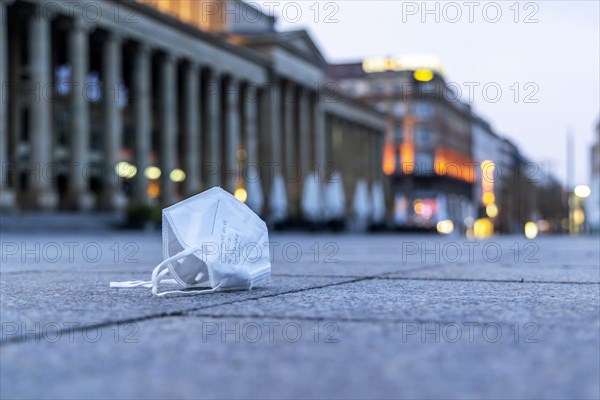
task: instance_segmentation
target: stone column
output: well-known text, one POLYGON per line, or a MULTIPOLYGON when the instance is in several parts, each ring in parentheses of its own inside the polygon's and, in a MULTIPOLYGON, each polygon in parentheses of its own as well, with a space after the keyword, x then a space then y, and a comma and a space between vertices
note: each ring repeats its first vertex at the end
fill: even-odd
POLYGON ((274 166, 273 169, 277 172, 281 171, 283 156, 281 153, 282 148, 281 143, 282 134, 281 129, 281 106, 282 88, 280 82, 274 82, 269 91, 269 96, 270 122, 269 120, 271 150, 270 159, 274 166))
POLYGON ((311 148, 312 140, 311 142, 310 111, 310 93, 306 88, 302 88, 299 95, 299 147, 300 145, 299 154, 299 164, 301 172, 301 184, 303 184, 311 172, 311 167, 310 163, 311 157, 311 148))
POLYGON ((170 206, 176 201, 174 182, 170 179, 170 175, 175 166, 177 130, 177 78, 176 61, 174 55, 170 54, 165 54, 160 67, 160 91, 161 95, 160 114, 160 149, 159 153, 161 174, 160 181, 160 195, 161 203, 165 206, 170 206))
POLYGON ((207 115, 207 121, 208 147, 206 154, 206 159, 203 165, 203 169, 206 175, 205 180, 208 188, 221 185, 221 180, 220 178, 223 165, 221 158, 221 87, 219 74, 214 71, 209 71, 208 75, 207 102, 208 100, 207 115))
POLYGON ((104 120, 104 162, 102 208, 111 209, 120 209, 125 206, 126 199, 121 191, 121 179, 116 175, 115 166, 120 160, 120 153, 122 145, 123 126, 122 117, 122 112, 120 104, 123 100, 121 92, 122 78, 122 55, 121 51, 122 39, 114 33, 108 32, 104 44, 102 58, 103 56, 103 98, 104 120))
POLYGON ((14 207, 14 193, 7 187, 8 169, 9 162, 8 157, 8 100, 9 84, 15 85, 16 82, 9 82, 8 77, 8 58, 7 43, 8 34, 7 30, 8 22, 6 12, 7 3, 3 1, 0 4, 0 100, 0 209, 10 209, 14 207))
POLYGON ((298 213, 298 202, 299 198, 298 187, 298 182, 295 181, 297 162, 295 155, 297 150, 296 133, 297 129, 295 117, 295 108, 297 100, 296 91, 296 86, 289 82, 285 84, 284 93, 284 119, 285 123, 284 128, 284 157, 285 161, 282 167, 282 171, 286 184, 286 188, 289 200, 288 211, 292 217, 296 217, 298 213))
POLYGON ((200 143, 200 113, 199 68, 196 62, 191 61, 186 65, 185 76, 184 92, 185 100, 184 108, 185 162, 184 168, 186 175, 186 179, 184 182, 184 191, 186 196, 190 196, 199 192, 201 187, 200 182, 200 162, 202 153, 200 143))
POLYGON ((322 174, 325 168, 326 161, 326 146, 325 123, 325 114, 323 104, 323 98, 317 94, 315 97, 314 110, 314 142, 315 160, 318 165, 319 172, 322 174))
POLYGON ((375 180, 379 180, 383 178, 383 172, 382 168, 383 162, 383 156, 384 138, 385 132, 383 131, 376 130, 372 132, 375 137, 376 156, 375 175, 375 180))
MULTIPOLYGON (((12 180, 12 189, 14 190, 15 204, 19 204, 19 197, 23 195, 23 189, 20 181, 21 159, 19 152, 20 143, 22 139, 22 123, 21 112, 23 105, 23 97, 21 93, 23 86, 22 72, 23 66, 21 61, 24 48, 22 37, 22 31, 28 27, 23 25, 13 27, 10 43, 13 45, 9 48, 10 54, 7 60, 9 64, 9 79, 6 95, 7 95, 9 118, 8 129, 10 138, 8 151, 10 166, 8 173, 12 180)), ((18 18, 27 18, 19 12, 15 17, 18 18)))
POLYGON ((246 94, 244 98, 244 107, 246 134, 246 142, 245 147, 247 156, 246 161, 246 165, 252 165, 252 169, 253 171, 259 167, 259 150, 258 127, 258 104, 259 98, 257 88, 253 84, 249 84, 246 88, 246 94))
POLYGON ((140 43, 137 49, 134 60, 134 93, 135 97, 134 110, 136 123, 135 138, 135 165, 137 169, 137 173, 133 181, 133 198, 136 203, 143 204, 148 203, 149 199, 147 193, 148 180, 145 176, 145 170, 150 165, 152 122, 152 97, 151 48, 146 44, 140 43))
POLYGON ((371 181, 374 182, 379 179, 379 173, 377 173, 383 169, 379 161, 383 154, 383 146, 380 147, 378 141, 379 136, 378 132, 374 129, 369 129, 369 135, 371 143, 371 181))
POLYGON ((71 207, 80 210, 90 210, 94 205, 94 200, 89 190, 89 183, 86 178, 85 172, 89 162, 90 130, 90 119, 88 99, 84 90, 89 72, 89 48, 88 27, 82 18, 75 18, 69 33, 69 62, 71 66, 73 84, 71 95, 71 110, 70 151, 73 175, 70 180, 69 203, 71 207))
POLYGON ((264 172, 264 178, 267 190, 266 195, 268 202, 269 212, 272 218, 274 211, 274 206, 271 202, 276 179, 281 179, 281 170, 283 162, 282 145, 282 121, 281 117, 282 111, 282 82, 274 79, 271 83, 271 87, 267 88, 268 92, 267 98, 269 113, 269 131, 270 152, 269 159, 270 165, 266 163, 261 166, 264 172))
POLYGON ((282 168, 282 172, 286 170, 288 164, 293 163, 295 159, 294 155, 295 143, 294 107, 296 102, 295 87, 292 83, 286 82, 283 90, 284 90, 284 132, 283 131, 284 139, 283 157, 285 164, 282 168))
POLYGON ((318 165, 319 174, 322 175, 325 169, 325 164, 330 160, 326 160, 327 155, 326 152, 326 134, 325 130, 326 120, 323 103, 323 98, 318 93, 314 95, 313 114, 314 143, 313 143, 315 163, 318 165))
POLYGON ((239 95, 239 83, 232 78, 227 80, 226 95, 226 127, 225 131, 227 148, 225 149, 224 162, 224 168, 225 188, 233 194, 238 184, 238 176, 237 171, 239 170, 238 159, 238 151, 240 148, 240 118, 239 95))
POLYGON ((58 203, 58 197, 52 186, 54 178, 49 175, 53 169, 51 165, 53 148, 52 131, 51 100, 47 95, 51 94, 52 75, 51 66, 51 30, 50 21, 48 16, 31 15, 29 21, 29 40, 28 47, 29 55, 30 89, 33 93, 29 98, 30 121, 29 126, 29 139, 31 147, 30 160, 30 168, 32 172, 29 177, 28 198, 32 200, 36 208, 49 210, 56 207, 58 203))
POLYGON ((370 184, 373 179, 373 166, 375 162, 374 158, 375 156, 375 152, 372 140, 372 136, 370 130, 366 125, 361 128, 361 134, 363 146, 363 150, 366 154, 365 161, 365 177, 366 181, 370 184))
MULTIPOLYGON (((330 160, 326 160, 326 142, 325 125, 326 125, 324 108, 323 103, 323 99, 317 92, 313 97, 314 104, 313 105, 313 138, 314 142, 312 144, 314 154, 315 172, 317 174, 318 178, 321 196, 323 195, 325 186, 326 174, 327 170, 326 163, 330 160)), ((323 208, 321 208, 321 215, 323 215, 323 208)))
POLYGON ((264 198, 261 186, 259 156, 258 119, 259 96, 257 88, 252 83, 247 85, 244 100, 244 106, 246 141, 245 145, 246 151, 246 159, 244 173, 245 173, 246 187, 248 195, 248 205, 256 212, 260 214, 262 211, 264 198))

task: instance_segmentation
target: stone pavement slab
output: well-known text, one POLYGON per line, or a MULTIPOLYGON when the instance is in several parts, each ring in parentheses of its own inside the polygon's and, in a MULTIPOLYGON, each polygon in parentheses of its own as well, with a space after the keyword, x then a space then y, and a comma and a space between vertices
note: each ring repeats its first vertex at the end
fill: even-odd
POLYGON ((276 317, 309 319, 363 321, 369 322, 386 321, 434 321, 442 323, 459 323, 463 321, 486 323, 522 324, 534 322, 539 328, 558 325, 596 324, 600 318, 600 297, 599 286, 595 284, 572 285, 568 284, 525 284, 513 283, 388 279, 365 279, 353 282, 265 299, 258 299, 237 304, 226 305, 198 311, 193 314, 224 317, 231 316, 276 317))
MULTIPOLYGON (((37 276, 34 280, 5 281, 4 276, 0 284, 0 306, 2 321, 5 327, 9 325, 20 324, 34 328, 36 323, 43 327, 52 324, 62 325, 74 322, 80 326, 89 325, 108 325, 125 321, 132 321, 169 315, 176 315, 220 304, 239 302, 254 298, 261 298, 335 284, 343 280, 339 278, 322 278, 284 279, 274 277, 269 285, 249 291, 238 291, 214 293, 209 296, 176 296, 161 298, 152 295, 149 288, 119 289, 109 287, 110 276, 105 274, 90 276, 79 274, 62 274, 58 276, 53 274, 37 276)), ((25 329, 18 329, 18 334, 14 335, 3 329, 1 340, 19 341, 21 336, 25 335, 25 329)), ((124 279, 137 279, 133 275, 124 279)))
POLYGON ((161 241, 158 233, 82 232, 75 235, 56 232, 49 234, 2 233, 2 263, 0 267, 0 394, 2 398, 488 398, 600 398, 600 251, 597 238, 542 237, 534 242, 511 236, 477 243, 452 237, 393 235, 338 235, 273 234, 273 279, 268 286, 249 291, 152 298, 149 289, 109 289, 108 282, 116 280, 148 279, 155 264, 161 259, 161 241), (72 258, 66 249, 76 243, 72 258), (459 259, 450 251, 459 249, 462 253, 459 259), (52 249, 63 252, 58 259, 52 249))
POLYGON ((129 337, 130 326, 114 329, 89 332, 89 337, 76 333, 72 344, 65 339, 55 343, 42 342, 8 346, 1 350, 4 360, 20 360, 18 364, 0 370, 3 399, 16 395, 34 398, 326 398, 598 398, 598 332, 575 327, 543 330, 528 338, 523 330, 517 340, 511 326, 503 324, 484 331, 484 325, 470 331, 463 325, 460 335, 454 329, 437 328, 442 332, 436 339, 435 324, 418 326, 416 335, 410 323, 380 323, 317 321, 270 318, 224 318, 178 317, 136 323, 136 335, 129 337), (123 343, 127 338, 136 342, 123 343))

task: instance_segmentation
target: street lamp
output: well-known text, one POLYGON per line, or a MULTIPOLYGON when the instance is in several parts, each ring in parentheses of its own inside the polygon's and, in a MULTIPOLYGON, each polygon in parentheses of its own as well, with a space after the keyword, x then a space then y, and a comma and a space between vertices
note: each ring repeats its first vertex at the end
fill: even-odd
POLYGON ((590 196, 591 192, 591 190, 589 186, 585 185, 578 185, 574 187, 574 195, 580 198, 586 198, 590 196))
POLYGON ((590 196, 591 190, 589 186, 585 185, 578 185, 574 187, 572 194, 569 197, 569 227, 570 233, 581 233, 583 230, 583 226, 585 222, 584 199, 590 196))

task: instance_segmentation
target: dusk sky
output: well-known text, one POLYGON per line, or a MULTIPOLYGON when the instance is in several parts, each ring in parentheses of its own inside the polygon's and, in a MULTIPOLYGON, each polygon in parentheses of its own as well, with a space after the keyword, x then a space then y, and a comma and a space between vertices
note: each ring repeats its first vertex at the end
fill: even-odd
MULTIPOLYGON (((428 2, 427 9, 434 10, 437 3, 439 23, 435 21, 436 13, 423 14, 423 2, 379 1, 353 1, 319 2, 319 16, 313 1, 296 1, 302 14, 296 22, 296 7, 287 6, 287 18, 282 17, 283 5, 291 1, 274 2, 279 28, 284 30, 306 28, 330 63, 362 60, 366 57, 399 56, 410 54, 429 54, 437 56, 445 67, 447 81, 457 83, 463 90, 463 100, 469 102, 469 89, 465 82, 477 82, 481 85, 474 89, 472 105, 475 111, 491 122, 496 131, 514 141, 526 155, 562 179, 566 177, 566 132, 572 130, 575 140, 575 183, 589 183, 589 157, 594 128, 600 113, 600 10, 598 1, 475 2, 471 9, 464 3, 428 2), (483 85, 496 82, 503 92, 498 102, 486 101, 482 91, 483 85), (538 103, 526 103, 526 97, 538 103), (516 88, 519 97, 515 103, 516 88), (331 22, 324 22, 328 15, 331 22)), ((488 97, 496 97, 491 88, 488 97)), ((263 0, 263 11, 269 10, 263 0)))

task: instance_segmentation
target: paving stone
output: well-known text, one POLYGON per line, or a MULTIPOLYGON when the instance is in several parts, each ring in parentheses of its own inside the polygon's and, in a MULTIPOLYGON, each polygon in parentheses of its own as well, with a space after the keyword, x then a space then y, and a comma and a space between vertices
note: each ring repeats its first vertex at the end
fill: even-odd
POLYGON ((7 398, 422 398, 600 398, 600 247, 597 237, 541 237, 534 242, 515 235, 476 243, 456 237, 384 234, 378 235, 272 234, 275 243, 271 284, 251 291, 226 292, 194 296, 153 297, 148 289, 109 289, 110 280, 149 279, 153 267, 161 260, 161 239, 158 233, 92 232, 39 232, 31 234, 2 232, 0 276, 0 380, 0 397, 7 398), (62 248, 63 254, 55 260, 52 246, 62 248), (254 342, 252 332, 261 327, 262 337, 254 342), (459 259, 451 259, 456 248, 464 252, 459 259), (66 246, 77 243, 72 259, 66 246), (298 329, 303 333, 297 341, 291 340, 298 329), (476 248, 472 257, 463 251, 476 248), (276 336, 270 341, 269 326, 276 336), (496 259, 492 250, 502 251, 496 259))

